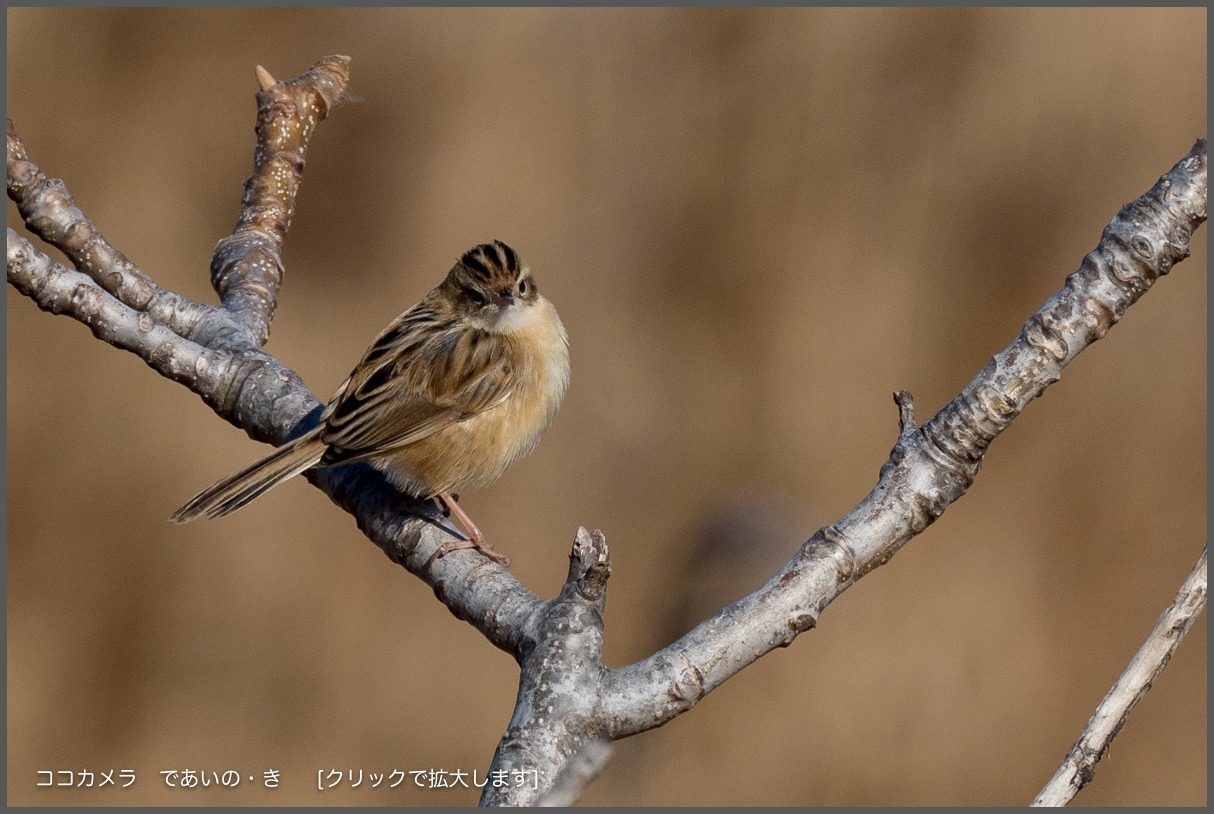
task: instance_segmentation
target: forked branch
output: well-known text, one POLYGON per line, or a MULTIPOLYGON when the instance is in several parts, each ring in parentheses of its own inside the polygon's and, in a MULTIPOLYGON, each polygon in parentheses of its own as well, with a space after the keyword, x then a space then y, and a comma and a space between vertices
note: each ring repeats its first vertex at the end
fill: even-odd
MULTIPOLYGON (((557 598, 543 602, 500 566, 475 554, 443 557, 430 570, 426 562, 446 536, 433 525, 433 506, 399 492, 365 464, 309 471, 307 478, 355 517, 363 532, 397 562, 432 586, 444 605, 521 663, 520 689, 514 715, 493 759, 493 770, 533 773, 535 787, 487 785, 481 803, 512 804, 571 799, 607 759, 603 743, 654 728, 680 714, 756 659, 812 628, 827 605, 864 575, 884 563, 969 489, 989 445, 1083 348, 1105 335, 1133 303, 1188 253, 1191 234, 1206 218, 1206 143, 1202 139, 1150 192, 1123 208, 1062 290, 1029 319, 1018 337, 983 369, 962 393, 922 427, 916 427, 910 394, 897 392, 901 431, 873 491, 847 516, 815 533, 782 569, 753 594, 722 610, 667 648, 633 665, 610 671, 602 665, 603 615, 610 564, 603 534, 578 530, 566 584, 557 598)), ((63 183, 45 178, 8 124, 8 190, 31 231, 65 252, 77 270, 56 264, 13 231, 8 232, 9 283, 44 309, 85 322, 103 341, 137 354, 161 374, 192 389, 219 415, 259 439, 279 444, 313 427, 322 406, 293 372, 261 349, 268 335, 284 271, 281 256, 313 128, 346 94, 349 58, 328 56, 296 80, 280 82, 258 67, 258 126, 253 175, 247 183, 234 233, 219 242, 212 263, 212 281, 223 305, 198 304, 163 289, 107 242, 73 203, 63 183)))

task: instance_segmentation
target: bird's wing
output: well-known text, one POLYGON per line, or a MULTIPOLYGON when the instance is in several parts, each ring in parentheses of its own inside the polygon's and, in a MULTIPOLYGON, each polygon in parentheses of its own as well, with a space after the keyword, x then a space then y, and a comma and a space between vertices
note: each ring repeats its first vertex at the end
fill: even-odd
POLYGON ((331 447, 324 460, 330 464, 364 458, 413 443, 446 427, 501 404, 510 394, 511 361, 509 344, 502 339, 474 329, 444 327, 442 318, 423 302, 403 314, 381 333, 323 412, 321 439, 331 447))

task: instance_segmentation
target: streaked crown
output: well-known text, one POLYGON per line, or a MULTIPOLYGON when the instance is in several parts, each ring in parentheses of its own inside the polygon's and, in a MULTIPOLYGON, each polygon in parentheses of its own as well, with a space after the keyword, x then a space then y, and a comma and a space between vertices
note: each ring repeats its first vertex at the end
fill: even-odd
POLYGON ((517 252, 501 241, 495 240, 493 242, 477 245, 465 253, 459 260, 459 264, 463 265, 474 279, 492 287, 500 281, 512 283, 520 277, 525 266, 517 252))
POLYGON ((534 303, 538 296, 538 290, 530 270, 516 251, 501 241, 496 240, 474 247, 464 254, 451 270, 445 284, 460 291, 470 308, 478 309, 487 307, 504 308, 517 303, 534 303))

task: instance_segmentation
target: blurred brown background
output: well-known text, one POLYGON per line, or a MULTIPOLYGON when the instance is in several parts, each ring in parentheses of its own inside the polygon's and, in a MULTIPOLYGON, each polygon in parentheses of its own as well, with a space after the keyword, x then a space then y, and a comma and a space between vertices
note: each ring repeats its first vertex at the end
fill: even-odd
MULTIPOLYGON (((326 399, 381 326, 435 285, 464 248, 496 236, 526 256, 570 330, 574 379, 564 408, 536 452, 466 504, 527 586, 548 597, 559 588, 577 524, 604 529, 615 557, 604 660, 618 667, 665 645, 709 611, 754 589, 818 527, 843 515, 871 488, 897 434, 893 389, 910 389, 924 421, 957 393, 1064 281, 1121 205, 1144 191, 1206 132, 1205 10, 110 10, 9 10, 8 109, 30 152, 115 244, 165 287, 209 302, 209 252, 232 225, 252 154, 256 63, 287 79, 330 52, 352 55, 354 103, 339 109, 316 133, 285 257, 288 272, 269 348, 326 399)), ((266 451, 141 363, 10 293, 8 341, 8 771, 10 804, 474 804, 477 792, 400 787, 316 792, 316 770, 485 769, 513 707, 517 668, 360 535, 351 520, 299 479, 228 519, 174 528, 165 518, 194 492, 266 451), (281 771, 282 788, 166 790, 160 770, 281 771), (137 770, 132 789, 36 789, 38 769, 137 770)), ((994 444, 972 492, 916 541, 829 607, 818 629, 754 665, 666 728, 622 742, 585 804, 1026 804, 1039 790, 1197 559, 1206 535, 1206 229, 1185 261, 994 444)), ((1203 617, 1128 723, 1079 804, 1206 803, 1206 625, 1203 617)))

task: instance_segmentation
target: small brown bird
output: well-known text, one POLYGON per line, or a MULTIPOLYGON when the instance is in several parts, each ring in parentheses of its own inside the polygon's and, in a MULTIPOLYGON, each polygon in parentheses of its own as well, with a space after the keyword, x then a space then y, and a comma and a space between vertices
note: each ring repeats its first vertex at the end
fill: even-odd
POLYGON ((278 484, 314 466, 330 466, 364 460, 383 472, 397 487, 423 498, 434 498, 459 520, 470 539, 441 545, 430 560, 457 549, 472 548, 505 565, 510 560, 492 547, 458 504, 456 492, 484 487, 499 477, 508 466, 531 451, 556 414, 567 388, 570 367, 566 332, 552 304, 539 294, 533 275, 515 251, 499 241, 474 247, 462 256, 439 286, 401 315, 380 334, 326 406, 318 427, 195 496, 170 518, 180 524, 204 515, 213 519, 234 512, 278 484))

